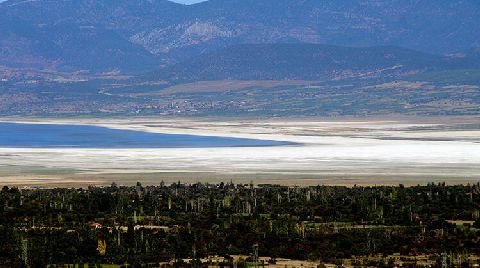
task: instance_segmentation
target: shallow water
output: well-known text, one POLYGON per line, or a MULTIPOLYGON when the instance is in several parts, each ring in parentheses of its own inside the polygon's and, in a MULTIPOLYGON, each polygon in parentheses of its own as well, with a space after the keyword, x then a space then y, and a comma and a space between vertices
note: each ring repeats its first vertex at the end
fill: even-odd
POLYGON ((138 131, 113 129, 99 126, 77 125, 43 124, 0 123, 0 147, 9 148, 197 148, 220 147, 247 147, 270 146, 285 145, 289 143, 276 141, 224 137, 153 133, 138 131))

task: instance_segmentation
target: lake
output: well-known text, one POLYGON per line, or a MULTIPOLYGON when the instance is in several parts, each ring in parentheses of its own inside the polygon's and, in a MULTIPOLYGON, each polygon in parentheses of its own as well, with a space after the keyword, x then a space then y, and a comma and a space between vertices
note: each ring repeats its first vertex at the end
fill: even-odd
POLYGON ((452 184, 479 182, 480 169, 480 126, 476 118, 427 120, 389 121, 342 121, 326 122, 318 120, 276 120, 268 121, 244 120, 214 121, 210 122, 187 119, 91 119, 97 124, 108 128, 88 126, 88 119, 64 121, 48 121, 64 125, 0 125, 0 185, 33 186, 69 186, 110 185, 112 181, 125 185, 132 185, 139 181, 147 185, 156 185, 163 180, 168 183, 179 182, 224 182, 230 180, 240 183, 250 182, 289 185, 316 185, 320 184, 361 185, 397 184, 414 185, 430 182, 446 182, 452 184), (282 142, 265 141, 261 139, 292 142, 301 146, 273 146, 287 144, 282 142), (175 135, 153 134, 149 132, 164 133, 182 133, 191 135, 175 135), (249 139, 230 139, 235 135, 241 135, 249 139), (219 137, 197 137, 197 133, 219 137), (115 130, 119 128, 139 131, 115 130))
POLYGON ((167 134, 115 129, 97 126, 83 125, 38 124, 10 123, 0 123, 0 147, 9 148, 196 148, 219 147, 248 147, 271 146, 285 145, 290 144, 287 142, 238 138, 207 136, 201 136, 177 134, 167 134))

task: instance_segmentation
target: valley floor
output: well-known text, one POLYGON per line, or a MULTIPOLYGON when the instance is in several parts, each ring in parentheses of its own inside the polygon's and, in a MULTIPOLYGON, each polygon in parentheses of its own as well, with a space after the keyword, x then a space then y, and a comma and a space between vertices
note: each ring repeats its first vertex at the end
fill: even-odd
POLYGON ((4 118, 0 120, 18 122, 98 125, 113 128, 165 133, 235 137, 287 141, 294 142, 298 145, 266 147, 126 149, 52 149, 0 148, 0 185, 13 185, 29 187, 108 185, 114 181, 120 184, 133 184, 138 181, 156 185, 162 181, 169 182, 181 181, 186 182, 216 182, 230 180, 236 182, 275 183, 289 185, 312 185, 323 184, 346 185, 393 185, 397 184, 414 185, 429 182, 446 182, 450 184, 473 183, 480 181, 480 118, 458 117, 454 118, 348 119, 275 119, 269 120, 211 119, 207 120, 146 118, 124 119, 97 118, 93 119, 72 119, 4 118))

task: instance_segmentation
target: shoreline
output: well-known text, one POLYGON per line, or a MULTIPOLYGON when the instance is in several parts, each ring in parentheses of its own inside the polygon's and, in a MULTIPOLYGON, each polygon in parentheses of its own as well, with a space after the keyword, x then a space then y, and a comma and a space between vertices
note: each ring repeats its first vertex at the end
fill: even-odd
POLYGON ((429 184, 441 184, 445 183, 446 186, 462 186, 480 184, 480 179, 454 178, 435 179, 415 177, 417 178, 383 178, 377 177, 352 179, 352 178, 293 178, 289 176, 274 176, 275 178, 266 179, 254 174, 248 175, 249 174, 242 175, 206 174, 202 172, 191 172, 178 174, 173 172, 170 174, 147 173, 137 174, 133 173, 119 174, 109 173, 88 175, 84 174, 70 175, 65 178, 26 177, 10 177, 10 183, 6 183, 0 184, 1 187, 5 186, 13 188, 26 189, 38 189, 73 188, 77 189, 82 188, 95 187, 102 188, 111 186, 114 182, 117 186, 128 187, 132 187, 141 182, 143 187, 153 186, 157 186, 163 183, 168 186, 177 183, 188 185, 200 183, 207 184, 233 183, 237 185, 248 185, 252 183, 257 187, 264 185, 275 185, 287 187, 314 187, 318 186, 341 187, 353 188, 354 187, 399 187, 400 185, 407 188, 419 186, 426 186, 429 184))
POLYGON ((10 186, 24 188, 75 188, 92 186, 99 187, 104 187, 115 183, 120 186, 132 186, 139 182, 146 186, 152 186, 159 185, 162 181, 168 185, 179 182, 187 184, 202 183, 210 183, 214 184, 221 183, 249 184, 253 181, 254 185, 270 184, 294 187, 325 185, 323 186, 343 186, 347 187, 362 186, 368 187, 381 186, 397 186, 401 184, 406 187, 410 187, 420 185, 426 185, 430 183, 444 183, 447 185, 463 185, 480 183, 480 178, 476 176, 464 177, 436 176, 418 176, 406 177, 393 175, 389 176, 325 176, 294 174, 260 174, 256 173, 248 174, 232 174, 213 172, 195 171, 173 171, 169 172, 149 171, 126 171, 122 173, 116 173, 105 171, 106 172, 88 173, 90 172, 69 173, 64 176, 60 175, 46 175, 0 176, 0 186, 10 186))

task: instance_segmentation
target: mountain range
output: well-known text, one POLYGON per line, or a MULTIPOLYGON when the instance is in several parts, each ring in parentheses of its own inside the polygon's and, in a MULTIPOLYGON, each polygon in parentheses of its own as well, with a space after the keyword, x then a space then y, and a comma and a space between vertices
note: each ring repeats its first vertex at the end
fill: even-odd
POLYGON ((0 115, 171 115, 194 116, 359 116, 395 114, 408 115, 480 115, 480 2, 475 0, 211 0, 192 5, 183 5, 165 0, 8 0, 0 4, 0 115))
POLYGON ((95 72, 118 70, 129 73, 139 73, 185 61, 204 53, 244 44, 302 43, 335 45, 353 47, 382 46, 396 46, 436 54, 454 53, 480 46, 480 2, 476 0, 451 1, 447 0, 348 0, 341 1, 329 0, 213 0, 193 5, 183 5, 164 0, 9 0, 0 4, 0 64, 8 66, 62 70, 88 70, 95 72))

